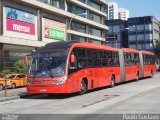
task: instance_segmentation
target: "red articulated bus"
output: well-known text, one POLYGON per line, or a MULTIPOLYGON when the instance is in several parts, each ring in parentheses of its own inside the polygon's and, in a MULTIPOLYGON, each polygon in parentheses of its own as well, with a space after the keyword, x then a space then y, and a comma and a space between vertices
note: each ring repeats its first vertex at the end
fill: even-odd
MULTIPOLYGON (((85 93, 89 90, 101 87, 108 86, 113 86, 117 83, 119 83, 131 80, 137 80, 140 78, 148 76, 153 76, 156 72, 155 61, 154 54, 150 52, 144 51, 139 51, 132 49, 127 48, 119 49, 103 45, 98 45, 94 44, 75 41, 70 41, 68 42, 56 42, 47 44, 39 49, 34 53, 33 52, 32 58, 29 65, 28 82, 27 87, 27 92, 30 94, 52 94, 71 93, 78 92, 81 94, 85 93)), ((25 59, 26 61, 26 56, 25 59)))

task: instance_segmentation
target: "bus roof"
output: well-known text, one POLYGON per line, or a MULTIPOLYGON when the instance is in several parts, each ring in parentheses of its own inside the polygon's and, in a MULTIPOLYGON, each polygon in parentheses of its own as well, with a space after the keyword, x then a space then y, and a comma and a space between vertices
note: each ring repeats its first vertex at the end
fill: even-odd
POLYGON ((152 55, 156 55, 155 54, 149 51, 143 50, 140 51, 144 54, 152 55))
POLYGON ((69 42, 63 41, 59 41, 57 42, 53 42, 49 43, 44 46, 41 47, 36 50, 39 51, 51 51, 56 49, 60 50, 58 49, 67 49, 71 47, 74 43, 81 43, 78 41, 67 41, 69 42))
POLYGON ((82 42, 80 43, 76 43, 72 46, 75 47, 82 47, 94 49, 108 50, 113 51, 119 51, 117 50, 119 49, 115 48, 105 45, 96 44, 90 43, 82 42))
POLYGON ((139 51, 135 49, 129 48, 122 48, 122 51, 125 52, 138 53, 139 51))
POLYGON ((77 41, 73 40, 74 41, 69 41, 65 42, 67 41, 62 41, 49 43, 44 46, 41 47, 37 49, 38 52, 45 51, 51 51, 56 49, 60 50, 61 49, 67 49, 73 47, 81 47, 95 49, 102 49, 114 51, 118 51, 118 50, 117 48, 113 48, 106 45, 101 45, 90 43, 77 41))

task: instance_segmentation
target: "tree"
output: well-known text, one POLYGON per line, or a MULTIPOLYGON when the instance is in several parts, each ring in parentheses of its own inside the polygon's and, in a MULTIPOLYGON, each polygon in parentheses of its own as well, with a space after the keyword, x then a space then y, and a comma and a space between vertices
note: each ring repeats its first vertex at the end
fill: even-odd
POLYGON ((5 69, 1 71, 1 77, 5 77, 7 75, 11 73, 12 72, 8 69, 5 69))
POLYGON ((159 59, 160 57, 160 39, 158 40, 156 40, 156 54, 159 59))
POLYGON ((160 39, 158 40, 156 40, 156 49, 160 50, 160 39))
POLYGON ((26 68, 25 64, 21 62, 18 61, 14 63, 14 72, 22 73, 25 72, 26 68))

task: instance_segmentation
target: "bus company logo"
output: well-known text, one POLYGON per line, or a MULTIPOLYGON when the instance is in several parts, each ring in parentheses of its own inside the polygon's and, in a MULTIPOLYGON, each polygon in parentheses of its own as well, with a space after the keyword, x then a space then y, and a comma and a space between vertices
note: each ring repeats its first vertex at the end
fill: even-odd
POLYGON ((18 120, 18 115, 14 114, 2 114, 2 120, 18 120))

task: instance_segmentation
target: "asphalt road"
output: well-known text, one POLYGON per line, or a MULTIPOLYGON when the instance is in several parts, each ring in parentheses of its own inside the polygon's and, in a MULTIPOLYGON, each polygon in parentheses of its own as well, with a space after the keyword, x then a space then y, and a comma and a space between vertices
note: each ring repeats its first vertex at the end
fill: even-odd
POLYGON ((27 114, 81 114, 94 114, 98 113, 102 114, 127 113, 160 113, 160 80, 160 74, 158 74, 152 78, 150 78, 144 79, 136 82, 130 82, 126 84, 122 84, 117 86, 113 88, 109 88, 99 89, 80 96, 80 95, 59 96, 55 96, 49 97, 45 95, 40 97, 28 98, 23 98, 4 102, 0 102, 0 113, 27 114))

